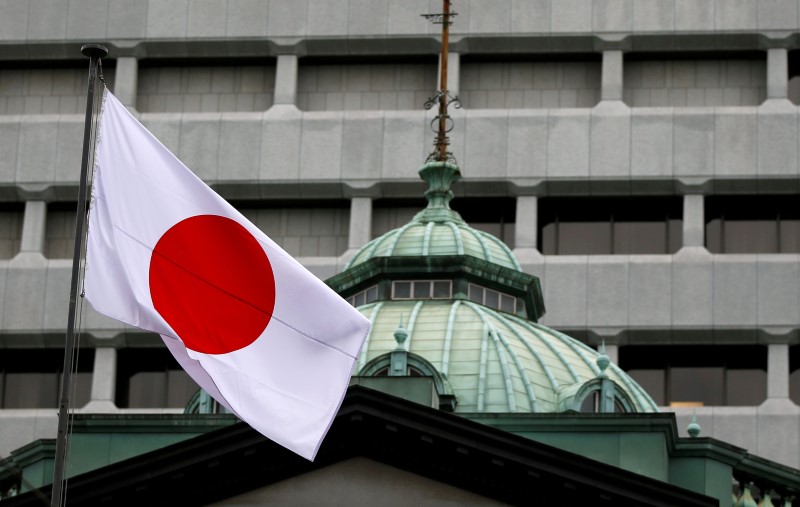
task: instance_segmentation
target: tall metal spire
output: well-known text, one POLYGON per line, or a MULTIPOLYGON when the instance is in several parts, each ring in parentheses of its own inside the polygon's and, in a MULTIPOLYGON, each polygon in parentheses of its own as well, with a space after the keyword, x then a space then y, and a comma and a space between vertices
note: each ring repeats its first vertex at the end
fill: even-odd
POLYGON ((448 108, 452 103, 457 109, 461 107, 459 99, 449 94, 447 87, 448 53, 449 49, 449 27, 452 22, 451 18, 455 17, 458 13, 450 13, 451 0, 443 0, 443 12, 436 14, 423 14, 422 16, 434 23, 442 25, 442 37, 440 69, 440 88, 434 97, 429 98, 425 105, 425 109, 431 109, 434 105, 438 105, 438 114, 431 123, 432 130, 437 134, 434 141, 435 150, 428 156, 428 161, 450 162, 455 163, 455 159, 452 153, 447 150, 449 143, 448 133, 453 129, 453 121, 448 114, 448 108))

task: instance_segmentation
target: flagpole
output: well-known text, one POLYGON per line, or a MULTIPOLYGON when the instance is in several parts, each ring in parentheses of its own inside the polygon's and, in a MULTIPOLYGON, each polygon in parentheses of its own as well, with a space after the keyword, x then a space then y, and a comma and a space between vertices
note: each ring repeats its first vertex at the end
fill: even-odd
POLYGON ((87 100, 86 106, 84 136, 75 232, 68 317, 59 403, 58 430, 56 444, 53 485, 51 499, 51 507, 60 507, 62 503, 66 457, 70 379, 75 338, 75 319, 82 240, 86 215, 88 168, 91 145, 95 93, 100 59, 108 54, 107 48, 98 44, 86 44, 80 49, 83 55, 90 58, 87 100))

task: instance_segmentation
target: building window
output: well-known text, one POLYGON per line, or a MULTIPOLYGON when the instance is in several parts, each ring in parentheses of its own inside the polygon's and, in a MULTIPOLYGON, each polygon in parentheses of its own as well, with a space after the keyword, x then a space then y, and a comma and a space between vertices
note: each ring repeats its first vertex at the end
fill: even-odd
POLYGON ((460 88, 459 95, 465 107, 472 109, 521 109, 544 108, 591 108, 599 102, 601 83, 601 62, 598 54, 579 54, 569 55, 561 54, 558 62, 535 55, 519 55, 515 57, 507 55, 465 55, 461 61, 460 88))
POLYGON ((500 310, 512 314, 516 313, 516 298, 510 295, 474 284, 470 283, 468 287, 468 300, 478 303, 491 308, 500 310))
POLYGON ((706 233, 706 246, 711 253, 800 253, 800 195, 761 195, 759 196, 710 196, 705 199, 706 233))
POLYGON ((467 198, 459 197, 450 202, 451 208, 458 212, 465 221, 473 228, 488 233, 504 242, 512 250, 515 246, 515 232, 516 198, 467 198))
POLYGON ((24 212, 24 203, 3 203, 0 207, 0 259, 9 259, 15 256, 20 250, 24 212))
POLYGON ((428 56, 398 57, 383 57, 377 58, 302 58, 299 63, 297 81, 297 105, 300 110, 309 111, 377 110, 417 110, 435 92, 437 76, 437 64, 435 59, 428 56))
POLYGON ((738 52, 735 57, 718 52, 714 54, 702 53, 683 54, 632 52, 625 55, 623 83, 623 102, 632 107, 692 107, 733 106, 757 106, 766 99, 766 61, 764 52, 738 52))
POLYGON ((800 405, 800 345, 795 345, 790 347, 790 362, 789 366, 790 376, 790 398, 796 403, 800 405))
POLYGON ((621 346, 619 353, 619 365, 646 390, 659 406, 757 406, 766 399, 766 383, 767 347, 759 345, 696 345, 692 346, 621 346))
POLYGON ((276 66, 273 60, 266 59, 252 60, 233 59, 219 60, 179 60, 144 59, 139 61, 137 96, 137 109, 142 112, 173 112, 182 113, 266 111, 273 103, 276 66))
POLYGON ((184 408, 199 388, 196 384, 180 366, 166 348, 139 348, 135 349, 122 349, 118 351, 116 404, 121 408, 184 408))
MULTIPOLYGON (((0 408, 58 408, 59 391, 64 357, 63 349, 3 349, 0 355, 0 408)), ((75 394, 69 403, 75 407, 80 407, 88 403, 90 397, 94 349, 81 349, 78 355, 77 373, 71 382, 75 394)))
POLYGON ((75 226, 77 202, 54 202, 47 205, 47 212, 44 251, 45 257, 52 259, 72 258, 74 246, 75 226))
POLYGON ((392 283, 392 299, 398 300, 417 299, 448 299, 452 298, 452 281, 448 280, 414 280, 410 281, 396 281, 392 283))
MULTIPOLYGON (((595 390, 585 397, 581 403, 579 411, 581 413, 599 413, 601 410, 601 390, 595 390)), ((626 411, 623 405, 618 398, 615 397, 614 402, 614 413, 625 413, 626 411)))
POLYGON ((668 254, 676 252, 682 244, 682 201, 680 197, 652 197, 601 198, 585 197, 557 197, 540 199, 538 206, 539 228, 539 248, 544 255, 598 255, 621 254, 668 254))
POLYGON ((376 285, 347 298, 346 301, 355 307, 359 307, 363 305, 371 303, 377 300, 378 294, 378 289, 377 285, 376 285))

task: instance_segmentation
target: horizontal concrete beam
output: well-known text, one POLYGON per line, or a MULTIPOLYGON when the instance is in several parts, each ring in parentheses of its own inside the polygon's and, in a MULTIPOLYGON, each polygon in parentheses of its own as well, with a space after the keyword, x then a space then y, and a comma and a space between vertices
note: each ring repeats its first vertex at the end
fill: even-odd
MULTIPOLYGON (((62 42, 110 41, 130 52, 144 49, 135 47, 138 41, 154 42, 149 51, 157 53, 163 41, 240 39, 249 41, 271 39, 282 45, 292 45, 306 39, 311 47, 316 39, 351 39, 384 37, 425 38, 439 34, 440 26, 427 22, 420 14, 440 11, 438 4, 422 0, 347 1, 279 0, 244 0, 235 2, 171 0, 129 1, 118 0, 40 1, 1 0, 0 42, 24 42, 28 44, 62 42)), ((798 1, 714 0, 701 2, 689 0, 535 0, 524 2, 509 0, 461 0, 454 2, 453 11, 459 13, 451 30, 456 42, 459 36, 500 36, 517 33, 551 36, 593 35, 617 40, 627 34, 657 34, 663 38, 674 34, 763 32, 781 38, 800 29, 798 1)), ((365 43, 344 44, 352 52, 364 47, 376 47, 375 41, 365 43)), ((328 46, 327 50, 335 52, 337 48, 328 46)), ((387 51, 393 42, 385 42, 387 51)))
POLYGON ((623 343, 689 343, 701 340, 714 343, 761 342, 776 340, 798 340, 800 325, 800 255, 713 255, 701 248, 687 248, 674 255, 602 256, 543 256, 540 261, 522 266, 524 270, 541 278, 547 312, 541 322, 554 328, 588 333, 603 336, 618 336, 615 341, 623 343))
MULTIPOLYGON (((541 278, 547 311, 542 323, 558 329, 608 336, 621 331, 625 343, 694 341, 735 342, 764 342, 773 339, 786 343, 800 340, 800 256, 792 254, 770 255, 712 255, 701 249, 686 249, 674 255, 606 256, 540 256, 538 260, 523 266, 524 270, 541 278), (713 339, 705 330, 714 332, 713 339)), ((0 347, 40 346, 62 346, 68 303, 69 261, 19 257, 0 263, 0 347)), ((131 331, 117 322, 94 313, 87 306, 83 324, 84 332, 98 340, 131 331)), ((299 258, 317 277, 326 278, 343 269, 339 258, 299 258)))
MULTIPOLYGON (((464 174, 464 182, 456 186, 456 192, 478 195, 513 195, 513 187, 536 188, 537 194, 672 193, 676 184, 705 184, 706 192, 798 192, 799 108, 786 101, 768 101, 760 107, 674 108, 629 108, 619 103, 603 103, 592 109, 464 110, 453 113, 456 127, 452 133, 452 148, 464 174)), ((350 189, 378 188, 373 198, 397 193, 418 196, 421 189, 416 171, 431 149, 430 113, 414 111, 301 112, 292 106, 275 106, 265 113, 144 114, 143 123, 194 172, 229 198, 306 197, 346 197, 350 189)), ((45 199, 73 200, 78 179, 83 118, 78 115, 0 116, 0 200, 13 200, 43 192, 45 199)))

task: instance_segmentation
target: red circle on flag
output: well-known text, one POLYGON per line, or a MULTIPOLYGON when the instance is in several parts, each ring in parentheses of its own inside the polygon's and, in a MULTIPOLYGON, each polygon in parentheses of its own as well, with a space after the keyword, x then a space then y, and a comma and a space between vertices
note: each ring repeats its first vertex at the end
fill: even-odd
POLYGON ((151 297, 156 310, 176 332, 188 349, 207 354, 221 354, 238 350, 252 343, 261 335, 271 319, 275 301, 275 280, 269 260, 261 244, 242 225, 231 219, 214 215, 198 215, 181 221, 169 229, 157 242, 150 261, 149 278, 151 297))

